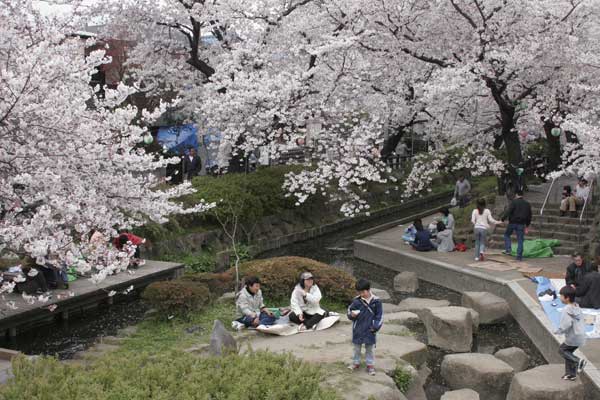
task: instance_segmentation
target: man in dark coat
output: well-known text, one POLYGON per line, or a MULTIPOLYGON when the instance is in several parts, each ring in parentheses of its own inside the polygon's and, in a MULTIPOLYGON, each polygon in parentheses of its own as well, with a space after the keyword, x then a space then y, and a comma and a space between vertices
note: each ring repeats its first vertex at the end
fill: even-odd
POLYGON ((532 217, 531 205, 523 198, 523 192, 520 190, 516 190, 516 198, 511 202, 507 211, 502 218, 502 222, 508 219, 508 224, 504 235, 505 249, 505 254, 511 254, 511 246, 512 248, 511 237, 512 233, 516 231, 517 241, 517 260, 521 262, 523 255, 523 246, 524 238, 527 229, 531 223, 532 217))
POLYGON ((575 301, 583 308, 591 308, 600 309, 600 273, 596 271, 593 271, 585 275, 580 285, 576 289, 576 297, 575 301))
POLYGON ((573 256, 573 262, 567 268, 565 278, 566 284, 571 286, 576 287, 580 286, 582 282, 585 275, 593 271, 598 271, 597 266, 590 263, 584 260, 583 256, 579 253, 575 253, 573 256))
POLYGON ((195 148, 191 148, 188 155, 184 156, 183 165, 184 175, 187 180, 191 180, 195 176, 199 174, 202 168, 201 159, 197 154, 195 148))

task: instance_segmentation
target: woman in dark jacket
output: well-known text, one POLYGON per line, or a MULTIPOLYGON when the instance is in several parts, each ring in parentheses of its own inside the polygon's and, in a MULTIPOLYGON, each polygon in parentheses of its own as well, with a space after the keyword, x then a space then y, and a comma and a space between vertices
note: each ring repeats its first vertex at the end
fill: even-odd
POLYGON ((415 236, 415 240, 410 244, 415 250, 424 252, 432 250, 437 247, 431 242, 431 235, 429 231, 423 228, 421 219, 416 219, 413 224, 417 231, 415 236))

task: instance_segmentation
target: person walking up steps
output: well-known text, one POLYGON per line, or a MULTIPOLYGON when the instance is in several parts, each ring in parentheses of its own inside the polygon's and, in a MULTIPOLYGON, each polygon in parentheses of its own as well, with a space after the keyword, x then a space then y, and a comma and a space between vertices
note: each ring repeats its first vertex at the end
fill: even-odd
POLYGON ((375 375, 374 360, 374 354, 373 350, 376 343, 376 334, 381 328, 383 324, 383 308, 380 299, 371 293, 370 282, 364 279, 360 279, 356 284, 356 289, 359 294, 348 307, 347 316, 353 322, 352 327, 352 342, 354 347, 353 362, 349 367, 352 371, 360 368, 362 344, 365 348, 365 359, 367 366, 367 373, 370 375, 375 375))
POLYGON ((523 252, 523 247, 524 237, 531 223, 532 217, 531 205, 524 199, 522 190, 517 190, 515 199, 511 202, 505 215, 503 216, 502 221, 508 220, 508 224, 504 236, 505 249, 504 253, 511 255, 512 249, 511 236, 513 232, 516 232, 517 240, 517 260, 522 262, 523 252))
POLYGON ((586 362, 573 354, 578 348, 584 345, 586 337, 585 334, 585 327, 583 314, 579 306, 575 301, 575 289, 570 286, 565 286, 559 291, 561 301, 566 304, 562 312, 559 328, 553 333, 565 335, 565 341, 559 346, 559 353, 565 360, 565 374, 562 379, 572 381, 576 379, 577 373, 582 371, 585 366, 586 362))
POLYGON ((477 200, 477 208, 473 210, 472 214, 471 221, 474 226, 475 244, 475 261, 483 261, 486 244, 487 236, 491 228, 491 224, 496 225, 500 225, 503 223, 494 219, 491 214, 490 210, 486 208, 486 203, 485 199, 481 198, 477 200))

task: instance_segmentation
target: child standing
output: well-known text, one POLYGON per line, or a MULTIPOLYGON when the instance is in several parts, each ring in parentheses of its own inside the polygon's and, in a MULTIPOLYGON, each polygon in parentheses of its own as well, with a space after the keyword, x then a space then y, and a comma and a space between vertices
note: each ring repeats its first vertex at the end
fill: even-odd
POLYGON ((370 375, 375 375, 373 347, 374 348, 376 341, 376 335, 383 323, 383 309, 381 301, 375 296, 371 292, 370 282, 364 279, 360 279, 356 284, 356 289, 359 294, 352 302, 348 308, 347 317, 353 322, 352 333, 352 342, 354 347, 353 362, 349 368, 356 371, 360 366, 362 345, 365 344, 365 359, 367 366, 367 373, 370 375))
POLYGON ((559 346, 559 353, 565 360, 565 374, 561 379, 574 381, 576 378, 577 372, 581 372, 586 364, 585 360, 579 358, 573 354, 576 349, 585 343, 585 328, 583 315, 581 309, 575 301, 575 288, 569 286, 565 286, 559 291, 561 301, 566 304, 562 312, 559 328, 555 332, 555 334, 565 334, 565 342, 559 346))

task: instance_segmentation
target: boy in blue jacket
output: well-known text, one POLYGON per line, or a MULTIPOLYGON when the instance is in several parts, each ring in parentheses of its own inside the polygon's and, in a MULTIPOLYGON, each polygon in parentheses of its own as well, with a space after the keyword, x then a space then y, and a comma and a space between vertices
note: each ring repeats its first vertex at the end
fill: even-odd
POLYGON ((352 370, 357 370, 360 366, 362 345, 365 344, 365 358, 367 366, 367 373, 375 376, 374 357, 373 349, 376 343, 376 335, 383 323, 383 308, 380 299, 375 296, 371 293, 370 282, 364 279, 360 279, 356 284, 356 289, 359 293, 359 296, 355 297, 348 308, 347 317, 353 322, 352 335, 352 342, 354 347, 353 364, 348 367, 352 370))

